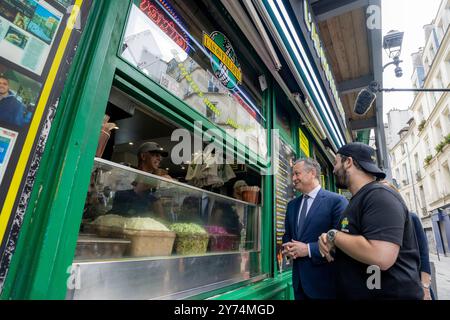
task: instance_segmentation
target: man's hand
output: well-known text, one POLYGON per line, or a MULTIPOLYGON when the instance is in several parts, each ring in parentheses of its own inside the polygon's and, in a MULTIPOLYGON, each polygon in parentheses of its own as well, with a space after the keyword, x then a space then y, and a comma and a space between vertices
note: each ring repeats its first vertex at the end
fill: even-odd
POLYGON ((291 241, 283 244, 284 250, 283 249, 283 254, 285 254, 293 258, 294 259, 301 257, 305 257, 309 256, 308 248, 307 244, 294 240, 291 241))
POLYGON ((331 252, 334 248, 334 244, 329 242, 328 243, 327 235, 328 234, 324 233, 319 237, 319 250, 322 256, 326 258, 328 262, 331 262, 335 259, 331 256, 331 252))
POLYGON ((423 288, 424 293, 424 297, 423 300, 432 300, 431 295, 430 288, 423 288))

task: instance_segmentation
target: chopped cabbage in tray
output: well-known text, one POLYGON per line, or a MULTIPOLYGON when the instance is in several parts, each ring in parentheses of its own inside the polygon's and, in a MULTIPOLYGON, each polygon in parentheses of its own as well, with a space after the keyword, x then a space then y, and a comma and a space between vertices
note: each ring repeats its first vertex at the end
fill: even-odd
POLYGON ((151 218, 142 218, 139 217, 135 218, 126 218, 125 227, 126 229, 143 230, 165 231, 170 231, 165 225, 151 218))
POLYGON ((117 215, 109 214, 111 215, 104 215, 97 218, 93 223, 97 225, 105 226, 110 227, 116 227, 123 228, 125 222, 124 217, 117 215))
POLYGON ((94 222, 94 224, 109 227, 117 227, 126 229, 141 230, 166 231, 170 231, 165 225, 151 218, 143 218, 139 217, 133 218, 128 218, 117 215, 109 214, 110 215, 99 216, 94 222))

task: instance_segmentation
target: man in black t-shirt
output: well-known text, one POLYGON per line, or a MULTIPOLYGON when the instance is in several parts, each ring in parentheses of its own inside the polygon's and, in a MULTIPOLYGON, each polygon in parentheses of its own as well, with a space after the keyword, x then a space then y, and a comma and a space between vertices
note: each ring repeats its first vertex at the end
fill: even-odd
POLYGON ((420 285, 419 270, 420 259, 417 242, 412 223, 409 217, 408 210, 398 193, 379 183, 375 180, 385 178, 385 174, 376 166, 373 148, 361 143, 351 143, 339 149, 335 160, 334 169, 337 188, 348 189, 352 195, 349 205, 342 215, 338 230, 331 230, 320 236, 320 253, 330 261, 335 260, 337 271, 337 291, 339 299, 423 299, 423 292, 420 285))

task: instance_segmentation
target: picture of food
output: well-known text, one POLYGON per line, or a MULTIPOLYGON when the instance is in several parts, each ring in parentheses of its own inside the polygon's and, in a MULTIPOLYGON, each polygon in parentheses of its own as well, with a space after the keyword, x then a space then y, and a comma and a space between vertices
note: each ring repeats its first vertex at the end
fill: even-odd
POLYGON ((22 14, 20 13, 18 13, 13 23, 20 28, 24 30, 26 30, 27 27, 30 21, 30 19, 22 14))
POLYGON ((58 27, 61 19, 52 13, 42 6, 38 5, 32 19, 28 25, 27 30, 28 31, 36 36, 48 44, 51 43, 58 27))
POLYGON ((5 40, 9 42, 22 49, 24 49, 27 43, 29 38, 18 30, 12 27, 9 27, 9 29, 7 33, 6 32, 5 40))

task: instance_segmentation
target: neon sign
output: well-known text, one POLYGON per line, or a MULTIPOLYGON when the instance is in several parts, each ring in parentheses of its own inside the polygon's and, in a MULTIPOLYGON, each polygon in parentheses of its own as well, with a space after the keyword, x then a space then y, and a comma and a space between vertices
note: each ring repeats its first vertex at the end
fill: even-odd
POLYGON ((232 91, 242 82, 242 72, 234 50, 230 42, 227 37, 218 31, 214 31, 209 35, 205 33, 203 35, 203 44, 205 48, 209 49, 212 69, 216 76, 226 88, 232 91))
POLYGON ((168 36, 180 47, 186 52, 189 53, 189 38, 185 32, 178 25, 182 25, 181 20, 175 12, 165 0, 141 0, 139 7, 152 21, 154 23, 168 36))

